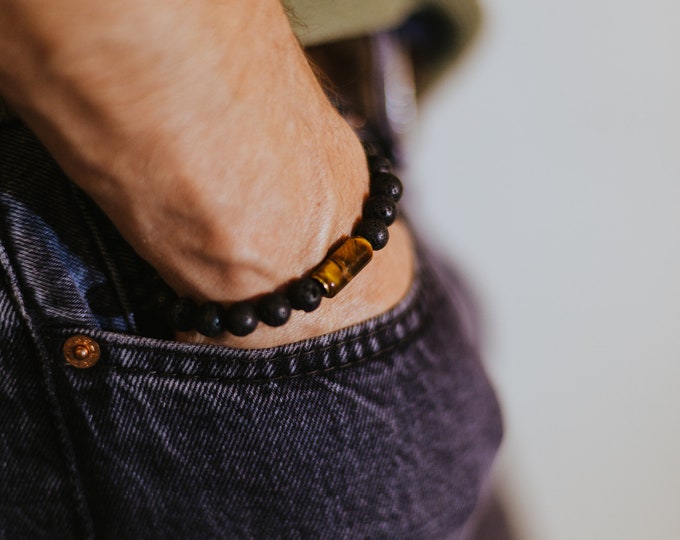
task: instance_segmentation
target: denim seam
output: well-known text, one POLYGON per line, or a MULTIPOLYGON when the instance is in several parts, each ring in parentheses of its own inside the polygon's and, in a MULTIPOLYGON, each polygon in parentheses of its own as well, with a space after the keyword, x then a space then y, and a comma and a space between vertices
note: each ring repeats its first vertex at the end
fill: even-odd
POLYGON ((37 350, 44 388, 51 413, 52 424, 57 434, 65 463, 69 480, 74 497, 76 512, 80 519, 83 532, 87 538, 94 538, 92 521, 77 465, 74 450, 60 405, 49 361, 50 356, 45 343, 38 338, 40 334, 37 327, 34 323, 20 291, 19 278, 13 271, 11 261, 2 241, 0 239, 0 266, 4 272, 9 288, 9 294, 37 350))
POLYGON ((356 366, 383 355, 400 346, 413 340, 415 334, 411 334, 407 337, 389 346, 368 355, 345 363, 321 369, 289 375, 284 375, 273 377, 248 378, 212 377, 197 375, 192 375, 175 372, 164 372, 156 370, 146 370, 139 368, 110 365, 105 366, 107 370, 124 374, 160 377, 186 381, 209 382, 247 383, 260 384, 279 381, 285 381, 297 379, 305 377, 329 373, 356 366))

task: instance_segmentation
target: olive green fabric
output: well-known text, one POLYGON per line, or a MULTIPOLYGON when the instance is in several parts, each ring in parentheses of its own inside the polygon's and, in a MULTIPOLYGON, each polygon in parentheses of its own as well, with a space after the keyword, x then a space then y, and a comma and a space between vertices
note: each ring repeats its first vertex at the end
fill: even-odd
POLYGON ((398 25, 423 2, 415 0, 284 0, 284 4, 289 8, 289 16, 293 28, 301 42, 305 45, 315 45, 326 42, 349 38, 372 33, 398 25))
MULTIPOLYGON (((478 6, 475 0, 282 0, 287 9, 292 27, 303 45, 316 45, 378 32, 397 27, 412 13, 426 6, 436 7, 449 21, 457 34, 457 38, 452 43, 450 50, 442 51, 425 68, 427 73, 423 80, 429 85, 443 69, 469 41, 476 30, 480 19, 478 6)), ((13 118, 13 113, 0 98, 0 122, 13 118)))
POLYGON ((283 0, 289 11, 289 16, 293 28, 298 37, 304 45, 313 45, 372 33, 396 27, 412 13, 426 5, 435 6, 454 20, 456 26, 475 28, 479 17, 479 11, 475 0, 320 0, 283 0))

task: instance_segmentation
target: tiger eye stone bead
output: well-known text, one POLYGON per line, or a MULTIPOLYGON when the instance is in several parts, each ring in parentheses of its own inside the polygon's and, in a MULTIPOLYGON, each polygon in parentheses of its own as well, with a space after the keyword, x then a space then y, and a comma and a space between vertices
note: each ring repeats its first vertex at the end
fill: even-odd
POLYGON ((319 282, 323 288, 324 296, 332 298, 350 282, 368 263, 372 258, 373 250, 368 240, 358 236, 347 239, 334 251, 313 271, 311 278, 319 282))
POLYGON ((369 197, 364 204, 363 213, 363 218, 368 218, 379 219, 384 222, 387 226, 391 225, 395 220, 397 216, 397 211, 395 202, 390 198, 382 196, 377 196, 373 197, 369 197))
POLYGON ((381 173, 371 178, 370 187, 370 194, 374 196, 383 196, 388 197, 395 202, 398 202, 402 195, 403 189, 400 179, 394 175, 389 173, 381 173))
POLYGON ((262 322, 269 326, 276 327, 283 325, 288 321, 291 313, 291 305, 289 300, 283 295, 279 293, 270 293, 261 298, 256 307, 257 314, 262 322))

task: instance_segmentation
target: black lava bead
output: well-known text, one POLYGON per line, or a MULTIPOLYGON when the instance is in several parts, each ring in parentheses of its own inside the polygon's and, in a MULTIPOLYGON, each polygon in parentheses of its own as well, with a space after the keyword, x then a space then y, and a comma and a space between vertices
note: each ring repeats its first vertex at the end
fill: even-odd
POLYGON ((289 299, 292 307, 297 310, 302 310, 306 312, 310 312, 316 309, 320 304, 322 297, 323 290, 321 284, 313 278, 303 278, 292 283, 289 287, 287 293, 289 299))
POLYGON ((390 173, 392 169, 392 165, 389 159, 383 156, 377 155, 368 156, 368 161, 369 171, 374 175, 380 173, 390 173))
POLYGON ((380 173, 373 177, 370 184, 370 194, 376 196, 383 196, 391 198, 395 202, 399 201, 403 191, 403 187, 399 178, 392 174, 388 173, 380 173))
POLYGON ((162 311, 168 308, 176 298, 175 293, 167 287, 163 286, 158 286, 153 288, 149 296, 148 308, 157 311, 162 311))
POLYGON ((372 218, 381 220, 388 226, 394 222, 397 216, 397 211, 395 203, 391 198, 380 196, 375 196, 367 199, 364 204, 363 215, 364 218, 372 218))
POLYGON ((283 325, 288 321, 291 313, 291 305, 289 301, 284 295, 277 293, 270 293, 261 298, 256 307, 256 311, 261 321, 269 326, 276 327, 283 325))
POLYGON ((168 321, 170 325, 174 330, 184 332, 193 329, 196 322, 197 306, 191 299, 185 298, 178 298, 169 305, 168 310, 168 321))
POLYGON ((197 317, 196 318, 196 330, 207 337, 214 337, 224 331, 223 322, 224 311, 221 306, 215 303, 206 303, 199 308, 197 317))
POLYGON ((230 306, 226 311, 224 315, 224 326, 227 331, 236 336, 245 336, 254 331, 259 321, 253 304, 249 302, 238 302, 230 306))
POLYGON ((383 221, 379 219, 362 219, 355 229, 355 234, 364 238, 369 242, 374 250, 380 250, 388 243, 389 235, 387 227, 383 221))

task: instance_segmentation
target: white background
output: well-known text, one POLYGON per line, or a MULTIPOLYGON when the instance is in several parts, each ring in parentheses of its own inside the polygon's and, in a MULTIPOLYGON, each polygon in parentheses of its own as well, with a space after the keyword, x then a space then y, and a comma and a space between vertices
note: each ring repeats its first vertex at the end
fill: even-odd
POLYGON ((484 0, 486 22, 478 42, 421 107, 419 128, 412 138, 411 212, 431 240, 449 253, 468 274, 482 302, 487 321, 487 360, 504 406, 508 433, 496 472, 520 540, 677 540, 680 536, 680 1, 578 0, 555 2, 543 0, 484 0))

